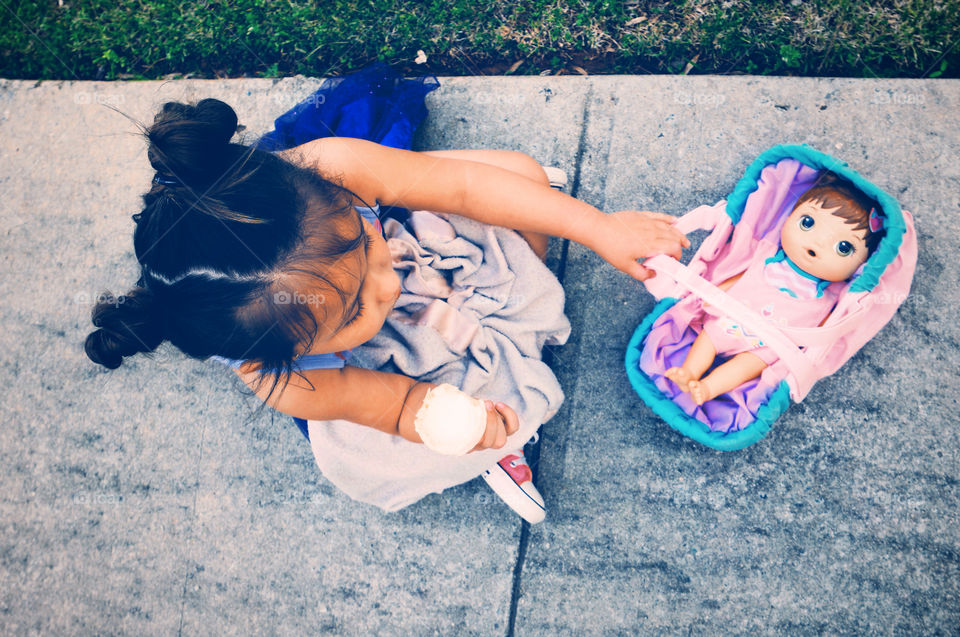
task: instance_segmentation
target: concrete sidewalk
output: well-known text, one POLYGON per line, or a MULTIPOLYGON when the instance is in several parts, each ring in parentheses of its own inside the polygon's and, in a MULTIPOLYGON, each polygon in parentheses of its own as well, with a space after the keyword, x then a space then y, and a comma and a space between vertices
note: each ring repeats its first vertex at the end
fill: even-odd
POLYGON ((253 135, 320 85, 310 79, 149 82, 144 83, 0 81, 0 236, 4 259, 0 381, 10 388, 2 398, 0 528, 0 631, 4 634, 319 634, 374 635, 813 634, 955 634, 960 623, 960 404, 960 325, 953 312, 960 299, 960 246, 956 230, 960 201, 960 82, 728 77, 611 77, 441 78, 416 145, 423 149, 482 147, 521 150, 568 171, 571 193, 608 212, 631 208, 679 213, 724 198, 756 155, 777 143, 807 143, 848 162, 915 213, 921 252, 912 294, 894 319, 836 375, 820 382, 805 401, 790 408, 767 438, 742 452, 719 453, 682 438, 659 420, 631 389, 621 363, 628 338, 654 303, 641 287, 578 244, 554 243, 550 262, 566 286, 573 337, 551 357, 568 399, 560 413, 543 428, 537 479, 549 505, 546 523, 527 528, 477 479, 392 515, 339 494, 316 470, 309 446, 289 418, 268 413, 250 422, 256 400, 242 394, 234 374, 218 364, 192 361, 164 344, 154 359, 135 357, 113 372, 100 371, 82 352, 92 301, 103 290, 125 293, 137 279, 130 219, 153 174, 134 126, 106 104, 148 123, 164 101, 217 97, 232 105, 253 135))

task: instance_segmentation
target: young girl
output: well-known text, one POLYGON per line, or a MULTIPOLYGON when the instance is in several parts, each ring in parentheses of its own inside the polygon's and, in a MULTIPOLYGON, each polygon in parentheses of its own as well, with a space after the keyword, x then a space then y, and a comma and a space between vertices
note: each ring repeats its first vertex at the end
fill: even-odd
MULTIPOLYGON (((276 154, 230 142, 238 127, 234 109, 219 100, 205 99, 196 104, 166 103, 146 132, 149 160, 158 173, 135 220, 134 247, 143 274, 135 287, 118 302, 108 299, 93 308, 94 331, 86 339, 85 350, 93 361, 114 370, 125 356, 152 351, 166 339, 189 356, 232 363, 238 375, 273 409, 310 422, 311 442, 323 472, 353 497, 393 511, 428 494, 484 473, 496 493, 532 523, 543 519, 543 500, 533 486, 521 451, 503 456, 503 449, 519 449, 541 422, 522 424, 512 406, 487 399, 486 431, 473 453, 458 457, 441 456, 423 447, 413 420, 433 382, 344 363, 352 350, 376 337, 403 290, 378 218, 379 206, 435 211, 517 231, 541 259, 550 236, 566 237, 592 249, 617 268, 641 281, 651 275, 637 260, 660 252, 678 257, 687 238, 671 227, 672 216, 633 211, 606 214, 551 188, 539 163, 520 153, 493 150, 412 152, 357 139, 327 137, 276 154), (441 476, 431 481, 421 478, 430 473, 441 476)), ((464 354, 464 367, 477 364, 464 354)), ((528 275, 515 268, 518 279, 528 275)))
MULTIPOLYGON (((848 183, 829 173, 825 173, 815 185, 801 195, 780 231, 780 249, 773 257, 753 262, 743 273, 727 280, 718 286, 771 320, 792 327, 815 327, 823 324, 833 309, 845 283, 870 256, 882 237, 882 217, 877 214, 875 203, 848 183)), ((766 367, 777 360, 777 355, 742 326, 705 306, 703 320, 691 324, 699 333, 682 365, 668 369, 664 374, 700 405, 760 375, 766 367), (718 354, 730 358, 701 379, 713 365, 718 354)))

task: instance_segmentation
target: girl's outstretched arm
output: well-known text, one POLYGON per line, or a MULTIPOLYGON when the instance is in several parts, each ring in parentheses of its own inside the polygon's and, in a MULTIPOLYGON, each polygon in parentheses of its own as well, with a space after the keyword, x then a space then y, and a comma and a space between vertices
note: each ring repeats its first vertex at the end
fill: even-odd
POLYGON ((637 260, 656 254, 666 254, 679 258, 682 247, 690 247, 685 235, 671 227, 674 217, 657 213, 627 211, 605 214, 592 206, 511 171, 489 164, 385 147, 365 140, 342 138, 322 138, 296 148, 307 161, 315 162, 318 170, 327 177, 341 178, 344 185, 366 200, 418 210, 454 213, 494 225, 571 239, 595 251, 617 268, 642 281, 651 275, 637 260))
MULTIPOLYGON (((271 397, 267 399, 273 377, 261 385, 256 384, 258 376, 249 363, 243 370, 234 370, 269 406, 288 415, 309 420, 328 420, 341 419, 367 426, 418 443, 423 443, 414 427, 414 418, 428 390, 435 385, 402 375, 346 366, 341 369, 325 369, 303 370, 303 379, 294 373, 286 386, 279 385, 271 397)), ((487 401, 487 428, 476 449, 503 448, 507 437, 519 430, 519 421, 514 411, 507 406, 487 401)))

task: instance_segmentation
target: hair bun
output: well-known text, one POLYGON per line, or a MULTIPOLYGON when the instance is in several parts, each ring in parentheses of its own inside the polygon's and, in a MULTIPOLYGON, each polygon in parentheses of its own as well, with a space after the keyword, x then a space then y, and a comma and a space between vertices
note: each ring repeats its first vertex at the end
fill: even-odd
POLYGON ((238 121, 235 111, 227 104, 217 99, 207 98, 194 105, 172 102, 165 103, 154 119, 154 124, 145 132, 149 141, 148 158, 154 169, 188 184, 202 187, 219 177, 228 163, 227 146, 237 129, 238 121))
POLYGON ((110 293, 103 294, 92 311, 92 323, 99 329, 89 334, 84 345, 85 352, 92 361, 110 369, 119 367, 124 356, 129 356, 141 352, 149 352, 155 350, 164 340, 163 327, 158 317, 158 306, 155 302, 153 293, 144 288, 136 288, 126 295, 117 297, 110 293))
POLYGON ((221 101, 213 98, 206 98, 196 104, 196 120, 208 123, 211 127, 211 136, 216 138, 217 143, 224 144, 229 143, 238 128, 238 118, 233 108, 221 101))

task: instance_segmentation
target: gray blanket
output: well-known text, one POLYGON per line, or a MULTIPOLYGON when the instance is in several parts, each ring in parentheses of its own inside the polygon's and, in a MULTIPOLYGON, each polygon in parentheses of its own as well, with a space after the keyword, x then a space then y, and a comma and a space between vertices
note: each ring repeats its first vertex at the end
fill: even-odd
POLYGON ((309 433, 316 462, 325 476, 351 497, 393 512, 427 495, 474 478, 493 465, 510 450, 518 449, 560 408, 564 395, 553 373, 541 359, 543 344, 563 344, 570 334, 570 324, 563 312, 564 292, 558 281, 518 233, 461 217, 414 211, 404 226, 391 218, 383 224, 396 270, 402 278, 402 294, 383 328, 371 341, 355 349, 349 364, 401 374, 433 383, 450 383, 477 397, 501 401, 514 408, 520 419, 520 430, 508 439, 505 449, 474 452, 461 457, 441 456, 421 445, 346 421, 308 421, 309 433))

